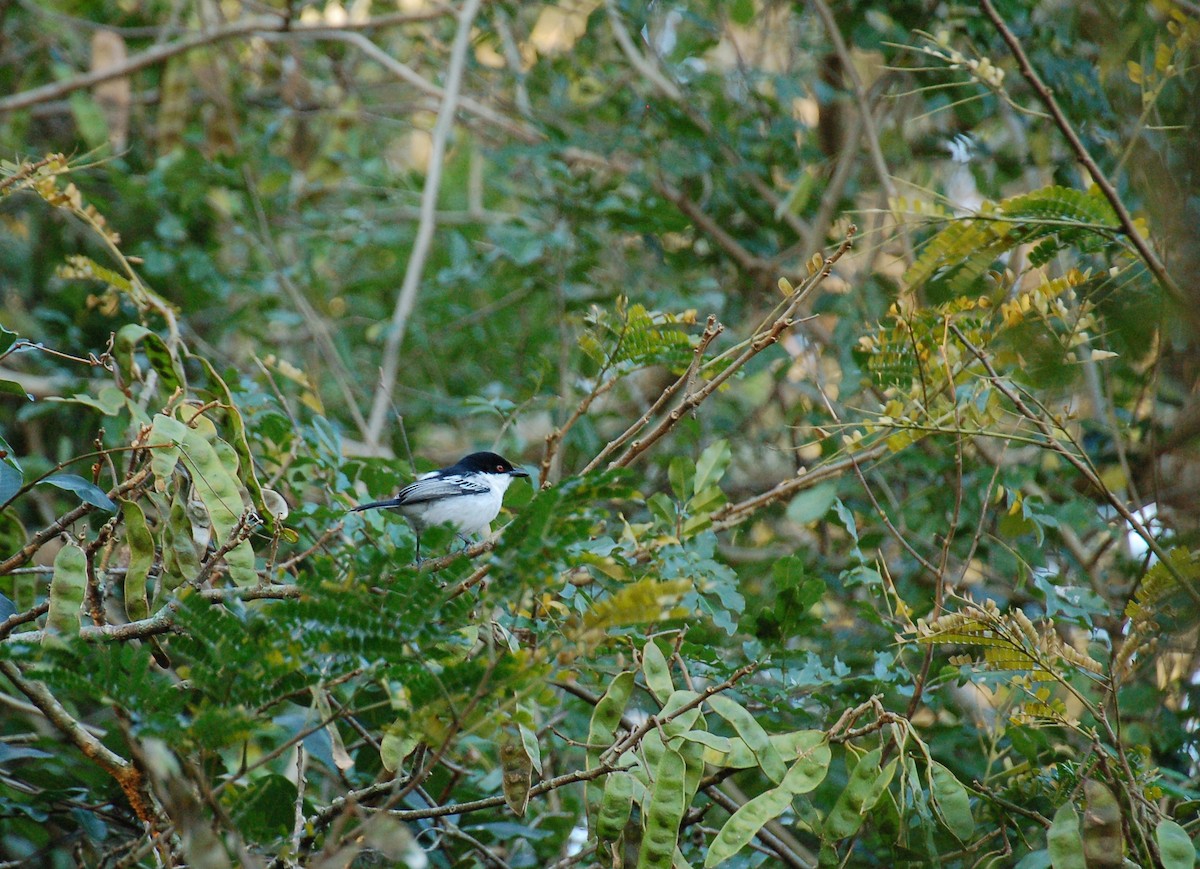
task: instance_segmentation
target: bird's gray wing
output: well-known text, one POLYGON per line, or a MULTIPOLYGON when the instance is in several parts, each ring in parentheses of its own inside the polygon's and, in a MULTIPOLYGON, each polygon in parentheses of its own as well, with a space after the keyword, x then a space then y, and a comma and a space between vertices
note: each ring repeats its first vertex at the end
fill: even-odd
POLYGON ((450 497, 479 494, 485 494, 490 491, 486 483, 455 475, 431 477, 416 480, 401 490, 394 499, 395 505, 414 504, 450 497))
POLYGON ((429 474, 404 487, 395 497, 365 504, 353 508, 354 512, 380 508, 393 508, 452 497, 487 493, 491 490, 486 484, 457 474, 440 476, 435 474, 429 474))

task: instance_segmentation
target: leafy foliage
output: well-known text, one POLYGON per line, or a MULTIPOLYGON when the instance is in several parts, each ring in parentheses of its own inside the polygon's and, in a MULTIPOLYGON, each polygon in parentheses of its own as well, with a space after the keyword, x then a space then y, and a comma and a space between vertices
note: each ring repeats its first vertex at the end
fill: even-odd
POLYGON ((1194 273, 1196 19, 1181 6, 1148 1, 1054 17, 1008 4, 938 8, 936 30, 908 4, 689 3, 465 4, 398 11, 378 3, 298 5, 285 20, 264 9, 137 3, 9 8, 0 49, 2 144, 15 159, 0 165, 0 403, 0 736, 0 855, 17 865, 414 866, 1096 865, 1117 860, 1173 867, 1193 864, 1196 735, 1195 311, 1182 276, 1194 273), (537 485, 514 484, 488 539, 459 543, 448 528, 427 530, 417 565, 413 532, 398 515, 347 511, 471 450, 488 447, 538 468, 537 485), (976 138, 975 157, 944 150, 959 132, 976 138), (434 122, 455 87, 457 108, 434 122), (396 389, 377 386, 394 363, 396 389))

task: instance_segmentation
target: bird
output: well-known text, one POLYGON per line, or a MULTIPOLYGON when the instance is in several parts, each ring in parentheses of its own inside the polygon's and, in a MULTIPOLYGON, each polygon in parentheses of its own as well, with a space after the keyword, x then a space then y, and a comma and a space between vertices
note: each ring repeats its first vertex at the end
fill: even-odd
POLYGON ((461 538, 486 529, 499 513, 504 494, 515 477, 529 477, 529 473, 496 453, 484 451, 468 454, 452 465, 422 475, 391 498, 359 505, 351 509, 353 513, 374 509, 389 509, 399 513, 411 524, 416 534, 416 561, 421 562, 420 541, 422 532, 427 528, 444 524, 452 526, 461 538))

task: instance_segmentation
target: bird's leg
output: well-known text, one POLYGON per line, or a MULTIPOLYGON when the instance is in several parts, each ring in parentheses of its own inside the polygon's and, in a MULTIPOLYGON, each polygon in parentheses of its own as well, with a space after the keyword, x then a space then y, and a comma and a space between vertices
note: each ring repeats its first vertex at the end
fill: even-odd
POLYGON ((415 562, 419 567, 422 562, 420 542, 421 540, 421 536, 420 532, 416 532, 415 537, 415 562))

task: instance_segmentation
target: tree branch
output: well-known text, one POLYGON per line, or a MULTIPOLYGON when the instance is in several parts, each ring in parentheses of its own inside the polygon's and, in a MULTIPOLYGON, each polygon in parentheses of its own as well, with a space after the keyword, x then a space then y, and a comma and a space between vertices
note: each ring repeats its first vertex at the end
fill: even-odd
MULTIPOLYGON (((100 83, 127 76, 143 69, 160 64, 178 55, 219 42, 240 37, 274 34, 290 34, 298 36, 328 33, 330 28, 323 24, 302 24, 280 14, 241 19, 207 30, 190 34, 172 42, 157 45, 143 52, 128 57, 124 62, 5 97, 0 99, 0 114, 59 98, 78 90, 91 88, 100 83)), ((443 17, 450 13, 443 7, 435 7, 426 11, 414 13, 399 13, 374 17, 360 22, 347 22, 340 27, 347 31, 368 31, 443 17)))
POLYGON ((416 300, 436 225, 436 209, 447 142, 456 114, 472 23, 480 7, 481 0, 464 0, 451 50, 443 97, 432 138, 432 148, 421 199, 421 217, 401 288, 393 312, 384 349, 380 376, 367 422, 366 438, 369 445, 377 448, 391 404, 399 367, 399 353, 416 300))
POLYGON ((155 809, 141 772, 129 761, 112 751, 70 714, 44 684, 25 678, 17 664, 4 659, 0 664, 0 670, 46 717, 58 730, 88 758, 97 764, 116 780, 139 819, 152 826, 161 826, 162 822, 155 809))

